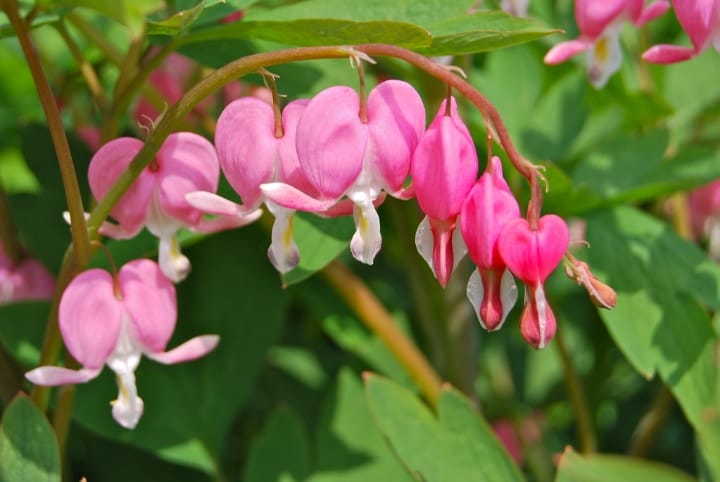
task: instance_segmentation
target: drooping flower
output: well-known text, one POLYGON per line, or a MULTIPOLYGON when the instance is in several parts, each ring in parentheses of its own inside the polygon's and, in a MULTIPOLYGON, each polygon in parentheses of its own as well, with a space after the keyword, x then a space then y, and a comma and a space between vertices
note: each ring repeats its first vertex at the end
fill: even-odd
POLYGON ((519 206, 503 177, 501 160, 495 156, 489 161, 487 170, 481 176, 471 190, 464 202, 460 216, 460 227, 469 255, 478 268, 471 275, 467 288, 467 294, 483 327, 489 331, 498 330, 517 299, 517 288, 513 278, 501 256, 498 247, 498 238, 504 226, 513 219, 519 218, 520 214, 519 206))
POLYGON ((381 246, 380 221, 374 206, 383 191, 397 197, 408 197, 403 185, 409 171, 412 154, 424 128, 425 110, 419 95, 411 85, 402 81, 390 80, 381 83, 370 92, 366 106, 367 120, 360 118, 360 100, 355 90, 344 86, 331 87, 319 93, 309 102, 298 123, 296 145, 299 165, 317 194, 310 194, 285 183, 269 183, 261 186, 265 195, 279 205, 298 210, 330 214, 345 213, 341 199, 344 195, 352 202, 356 228, 350 246, 353 257, 371 265, 381 246))
POLYGON ((644 0, 575 0, 575 15, 580 34, 577 39, 560 43, 552 48, 544 58, 546 64, 554 65, 563 62, 576 55, 585 52, 588 66, 589 81, 597 88, 602 88, 612 74, 619 70, 622 60, 622 53, 619 41, 619 37, 622 26, 626 19, 638 27, 663 14, 670 5, 666 0, 658 0, 644 7, 644 0))
POLYGON ((117 400, 112 402, 112 414, 116 421, 125 428, 134 428, 142 415, 144 403, 137 393, 134 374, 143 355, 163 364, 173 364, 199 358, 213 350, 220 338, 215 335, 198 336, 169 351, 164 351, 175 327, 177 311, 175 288, 152 260, 140 259, 125 264, 115 278, 102 269, 91 269, 80 274, 72 280, 64 292, 59 304, 58 323, 66 348, 83 367, 77 371, 55 366, 43 366, 26 373, 26 378, 36 385, 52 386, 87 382, 98 376, 105 364, 116 374, 119 391, 117 400))
POLYGON ((465 253, 466 249, 459 231, 454 228, 466 197, 477 179, 478 161, 474 144, 467 128, 459 116, 455 99, 450 97, 450 110, 446 109, 447 100, 443 101, 436 116, 421 139, 414 153, 411 171, 414 190, 420 208, 426 215, 418 227, 415 240, 419 252, 428 264, 441 285, 446 286, 454 268, 465 253))
POLYGON ((544 282, 563 258, 569 243, 569 233, 567 225, 563 219, 555 215, 545 215, 538 220, 536 229, 531 228, 527 220, 518 218, 507 223, 503 229, 498 240, 498 248, 503 259, 510 270, 526 284, 525 307, 521 316, 521 334, 534 348, 543 348, 553 338, 556 331, 556 322, 554 314, 546 298, 544 290, 544 282))
POLYGON ((659 64, 668 64, 687 60, 699 54, 712 45, 720 53, 720 0, 673 0, 673 7, 679 22, 693 44, 693 48, 665 44, 653 46, 642 55, 643 60, 659 64))
POLYGON ((244 97, 233 102, 224 109, 217 122, 215 141, 221 167, 230 184, 240 196, 245 206, 240 207, 229 201, 209 193, 195 192, 186 196, 191 204, 203 210, 217 214, 254 210, 264 202, 275 218, 272 230, 272 242, 268 252, 269 259, 279 272, 286 273, 295 267, 299 260, 298 250, 292 236, 294 210, 275 203, 264 196, 260 188, 261 184, 276 181, 283 182, 305 192, 314 192, 312 187, 300 167, 295 146, 297 123, 308 101, 299 99, 290 103, 284 108, 282 115, 282 135, 276 131, 273 107, 264 101, 253 97, 244 97))
POLYGON ((35 300, 49 300, 53 298, 55 287, 55 278, 38 260, 28 257, 16 262, 9 258, 6 254, 2 243, 0 241, 0 304, 15 302, 35 300))
MULTIPOLYGON (((150 164, 145 168, 110 213, 119 224, 104 223, 100 230, 101 234, 118 239, 134 237, 144 226, 159 239, 159 263, 164 273, 176 283, 187 277, 191 264, 180 252, 176 234, 180 228, 184 227, 200 232, 211 232, 241 226, 257 219, 261 215, 259 211, 234 213, 210 220, 204 219, 202 212, 189 204, 184 198, 187 193, 200 190, 214 192, 218 186, 220 170, 216 152, 211 143, 198 135, 186 131, 169 135, 150 164)), ((144 143, 136 138, 122 137, 111 141, 100 148, 90 161, 88 179, 93 195, 98 199, 102 198, 140 150, 144 143)))

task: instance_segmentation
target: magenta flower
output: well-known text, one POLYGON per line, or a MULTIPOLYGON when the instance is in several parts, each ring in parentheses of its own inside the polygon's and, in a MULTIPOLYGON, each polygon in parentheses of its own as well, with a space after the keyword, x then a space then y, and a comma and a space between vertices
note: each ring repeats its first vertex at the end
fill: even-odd
POLYGON ((213 194, 200 192, 187 194, 186 199, 195 207, 217 214, 255 210, 263 201, 275 217, 272 232, 272 242, 268 252, 269 259, 279 272, 286 273, 298 264, 299 256, 297 247, 292 237, 292 231, 294 210, 280 205, 266 198, 260 188, 261 184, 276 181, 283 182, 305 192, 315 192, 300 167, 295 147, 295 137, 298 121, 308 101, 299 99, 287 105, 282 114, 283 135, 276 137, 273 107, 262 100, 252 97, 246 97, 230 103, 223 111, 217 123, 215 138, 221 168, 229 182, 242 199, 244 208, 213 194))
MULTIPOLYGON (((101 234, 114 238, 121 239, 134 237, 145 225, 153 235, 159 238, 159 263, 164 273, 176 283, 185 278, 190 271, 190 263, 180 252, 176 234, 182 226, 200 232, 210 232, 241 226, 257 219, 261 215, 259 211, 234 213, 210 220, 203 219, 201 211, 190 205, 184 198, 187 193, 200 190, 214 192, 218 186, 220 170, 216 153, 212 144, 199 135, 187 132, 170 134, 151 163, 146 167, 112 210, 111 214, 119 224, 105 223, 100 229, 101 234)), ((98 199, 102 198, 144 145, 141 140, 125 137, 110 141, 99 149, 90 161, 88 179, 93 195, 98 199)))
POLYGON ((538 220, 537 229, 532 229, 526 219, 520 218, 510 221, 503 229, 498 240, 498 247, 501 255, 510 270, 525 283, 527 290, 524 310, 521 316, 521 334, 534 348, 543 348, 556 332, 556 320, 544 292, 544 282, 563 258, 569 243, 569 230, 564 220, 556 215, 545 215, 538 220))
POLYGON ((34 300, 51 300, 55 290, 55 278, 40 262, 32 258, 27 258, 14 262, 6 256, 2 243, 0 241, 0 304, 34 300))
POLYGON ((163 364, 173 364, 202 357, 217 346, 219 336, 206 335, 193 338, 169 351, 164 351, 175 327, 177 311, 175 287, 163 274, 155 262, 142 259, 132 261, 123 266, 115 279, 106 271, 99 269, 85 271, 73 279, 64 292, 60 302, 58 315, 59 327, 67 350, 83 367, 78 371, 56 366, 43 366, 26 373, 26 378, 36 385, 53 386, 67 384, 84 383, 97 377, 105 364, 116 374, 119 387, 118 399, 112 402, 112 414, 116 421, 125 428, 134 428, 143 412, 143 402, 137 393, 134 373, 143 355, 163 364))
POLYGON ((693 44, 692 48, 664 44, 653 46, 642 55, 643 60, 659 64, 668 64, 687 60, 699 54, 712 45, 720 53, 720 0, 673 0, 673 6, 679 22, 693 44))
POLYGON ((352 202, 356 228, 350 244, 352 255, 361 262, 371 264, 381 246, 380 222, 374 204, 380 199, 382 190, 396 197, 408 197, 403 185, 409 171, 412 153, 424 128, 425 110, 419 95, 411 85, 402 81, 390 80, 381 83, 370 92, 366 104, 367 119, 365 123, 360 117, 360 99, 354 89, 342 86, 331 87, 319 93, 309 102, 298 123, 296 145, 299 164, 315 193, 309 193, 285 183, 271 183, 260 186, 265 195, 277 204, 292 209, 337 215, 346 211, 340 202, 344 195, 352 202))
POLYGON ((512 220, 520 217, 520 209, 503 176, 501 160, 495 156, 490 161, 487 169, 476 183, 465 200, 460 216, 460 227, 469 255, 478 268, 471 275, 467 288, 467 295, 471 302, 482 326, 489 331, 497 330, 501 327, 517 299, 517 288, 514 280, 500 254, 498 247, 498 238, 504 226, 512 220))
POLYGON ((628 20, 638 27, 664 13, 670 5, 666 0, 658 0, 645 7, 643 0, 575 0, 575 15, 580 34, 577 39, 561 43, 553 47, 544 58, 546 64, 554 65, 563 62, 580 53, 585 52, 588 65, 588 73, 590 81, 597 89, 604 86, 612 74, 619 70, 622 59, 622 53, 619 41, 619 37, 623 22, 628 20))
POLYGON ((478 169, 478 160, 473 141, 467 128, 458 115, 456 101, 451 97, 450 111, 446 112, 447 100, 443 101, 436 116, 421 139, 414 153, 411 173, 416 196, 420 208, 426 215, 417 230, 415 240, 419 252, 431 268, 435 276, 443 287, 447 284, 454 268, 465 253, 466 249, 459 231, 455 230, 457 217, 460 213, 465 199, 476 180, 478 169))

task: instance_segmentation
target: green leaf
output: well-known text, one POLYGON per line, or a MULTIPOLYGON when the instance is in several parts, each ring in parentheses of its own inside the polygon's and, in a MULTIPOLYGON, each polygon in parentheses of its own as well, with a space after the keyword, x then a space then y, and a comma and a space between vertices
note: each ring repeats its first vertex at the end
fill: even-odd
POLYGON ((587 219, 587 238, 592 247, 588 252, 589 262, 601 280, 610 284, 617 291, 617 307, 612 310, 601 310, 601 316, 608 330, 624 354, 640 373, 649 378, 657 373, 670 388, 690 423, 698 433, 700 445, 715 476, 720 478, 720 459, 713 455, 720 453, 720 419, 706 416, 720 409, 720 401, 715 390, 718 374, 713 355, 715 339, 708 312, 700 303, 716 310, 720 309, 720 269, 694 245, 678 237, 668 226, 632 208, 619 207, 612 210, 596 213, 587 219))
POLYGON ((451 480, 464 481, 504 482, 525 480, 512 462, 490 428, 461 394, 452 388, 444 388, 438 402, 438 418, 413 394, 390 380, 374 375, 367 375, 366 380, 366 392, 372 412, 379 427, 390 443, 398 456, 417 478, 430 482, 438 482, 451 480))
POLYGON ((534 20, 513 16, 501 11, 491 11, 467 15, 425 25, 432 36, 432 42, 429 47, 417 49, 421 53, 432 56, 451 55, 461 55, 496 50, 532 41, 554 33, 560 33, 561 30, 547 28, 534 20))
POLYGON ((252 445, 244 471, 244 482, 263 482, 298 481, 304 480, 308 476, 310 469, 309 437, 301 419, 289 407, 279 407, 273 411, 261 435, 252 445))
POLYGON ((267 351, 280 334, 286 299, 279 285, 277 274, 266 258, 267 235, 258 228, 253 226, 208 237, 185 252, 193 264, 193 273, 178 288, 178 323, 169 349, 194 336, 216 332, 222 338, 218 347, 204 358, 179 365, 165 366, 144 359, 136 373, 138 390, 145 403, 145 414, 134 431, 128 431, 118 426, 112 418, 108 402, 117 396, 117 388, 111 372, 107 369, 99 379, 78 387, 74 418, 89 430, 152 452, 160 458, 199 469, 209 474, 215 474, 218 469, 216 462, 224 445, 225 438, 234 418, 252 394, 255 379, 262 365, 267 351))
POLYGON ((200 15, 206 7, 206 0, 201 0, 198 4, 193 7, 181 11, 161 21, 149 21, 147 31, 148 35, 163 35, 172 36, 181 34, 196 22, 200 15))
POLYGON ((638 482, 651 480, 655 482, 692 482, 696 480, 687 474, 670 466, 646 460, 624 456, 614 455, 601 455, 597 454, 584 456, 578 454, 568 446, 560 459, 558 472, 554 482, 598 482, 613 481, 638 482))
POLYGON ((141 34, 144 28, 147 15, 160 9, 164 6, 164 0, 120 0, 108 1, 86 0, 47 0, 46 3, 58 8, 77 7, 88 8, 127 27, 133 36, 137 36, 141 34))
POLYGON ((55 436, 50 425, 44 416, 27 396, 19 394, 5 410, 0 428, 0 482, 50 482, 61 481, 59 452, 55 436))
POLYGON ((347 216, 335 218, 320 218, 312 214, 298 213, 294 219, 293 236, 297 244, 300 254, 300 263, 294 270, 283 276, 283 283, 288 286, 303 280, 324 267, 346 249, 350 238, 354 230, 354 225, 351 217, 347 216))
POLYGON ((348 368, 342 368, 338 374, 338 379, 334 390, 327 401, 323 406, 320 423, 315 436, 316 463, 312 475, 306 482, 359 482, 378 481, 409 482, 414 480, 391 452, 390 448, 385 442, 381 433, 370 420, 372 416, 363 393, 363 388, 358 375, 348 368))
POLYGON ((302 46, 345 45, 365 43, 383 43, 394 44, 411 48, 416 48, 431 44, 429 34, 421 28, 412 24, 393 21, 369 21, 361 22, 350 20, 321 18, 317 19, 300 19, 289 21, 245 21, 219 25, 213 28, 201 30, 189 35, 182 40, 182 44, 237 38, 246 39, 258 39, 279 42, 287 45, 302 46))

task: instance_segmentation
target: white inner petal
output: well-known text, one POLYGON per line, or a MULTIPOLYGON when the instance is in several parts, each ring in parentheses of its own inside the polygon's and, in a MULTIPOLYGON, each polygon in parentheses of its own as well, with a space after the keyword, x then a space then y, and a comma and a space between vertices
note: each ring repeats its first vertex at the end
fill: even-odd
POLYGON ((415 242, 418 252, 428 265, 436 277, 433 262, 433 247, 434 241, 429 219, 426 215, 419 225, 416 232, 415 238, 415 242))
POLYGON ((180 282, 185 279, 190 272, 191 268, 189 260, 181 253, 179 244, 175 235, 167 237, 160 237, 159 242, 159 265, 162 271, 169 279, 175 283, 180 282))
POLYGON ((350 246, 352 255, 359 261, 372 266, 375 257, 381 248, 382 242, 379 217, 373 203, 374 199, 373 194, 376 196, 377 191, 373 190, 368 191, 356 191, 348 195, 354 204, 353 215, 355 221, 356 229, 351 240, 350 246))
POLYGON ((480 310, 484 296, 484 289, 481 277, 477 269, 474 269, 469 279, 466 290, 466 294, 474 309, 477 318, 482 327, 487 330, 488 329, 484 321, 480 315, 480 310))
POLYGON ((270 200, 265 200, 266 205, 275 218, 272 229, 271 240, 271 244, 268 250, 268 256, 271 262, 277 271, 284 274, 296 267, 299 262, 299 252, 296 244, 293 238, 293 222, 295 211, 278 205, 270 200))
POLYGON ((517 285, 514 278, 509 269, 506 268, 503 273, 501 280, 500 294, 503 311, 503 315, 502 320, 498 329, 503 325, 509 313, 517 301, 518 293, 517 285))
POLYGON ((547 310, 547 301, 545 295, 544 290, 542 285, 538 285, 535 290, 534 296, 535 300, 535 307, 537 311, 538 317, 539 333, 540 337, 538 349, 541 349, 545 347, 546 330, 547 322, 546 314, 547 310))
POLYGON ((142 347, 136 343, 130 332, 130 321, 126 312, 121 322, 120 334, 115 349, 108 359, 107 364, 115 373, 119 391, 117 399, 111 402, 113 416, 118 423, 124 427, 130 429, 134 428, 142 415, 144 405, 142 400, 137 393, 134 373, 140 361, 142 354, 142 347))
POLYGON ((619 70, 622 62, 622 53, 619 36, 622 24, 618 24, 609 26, 600 38, 596 40, 592 48, 588 50, 586 54, 587 58, 589 79, 593 86, 599 89, 605 85, 611 75, 619 70))

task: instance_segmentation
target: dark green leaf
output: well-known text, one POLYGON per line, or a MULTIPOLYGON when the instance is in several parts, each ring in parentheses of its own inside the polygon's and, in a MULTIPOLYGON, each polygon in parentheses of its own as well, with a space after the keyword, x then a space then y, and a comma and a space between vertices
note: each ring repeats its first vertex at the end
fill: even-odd
POLYGON ((272 414, 267 422, 263 432, 257 440, 252 445, 245 468, 244 482, 277 482, 302 481, 308 476, 310 469, 309 437, 301 419, 288 407, 279 407, 272 414))
POLYGON ((48 302, 24 302, 0 305, 0 342, 7 351, 18 361, 28 367, 34 367, 38 363, 40 356, 40 349, 46 324, 49 316, 50 307, 48 302))
POLYGON ((576 453, 571 448, 567 448, 560 459, 559 468, 555 482, 601 482, 610 481, 639 482, 643 481, 664 482, 691 482, 695 480, 687 474, 667 465, 641 459, 616 455, 602 455, 598 454, 583 456, 576 453))
POLYGON ((44 416, 27 396, 19 394, 5 410, 0 428, 0 482, 57 482, 61 481, 59 452, 55 436, 50 425, 44 416))

